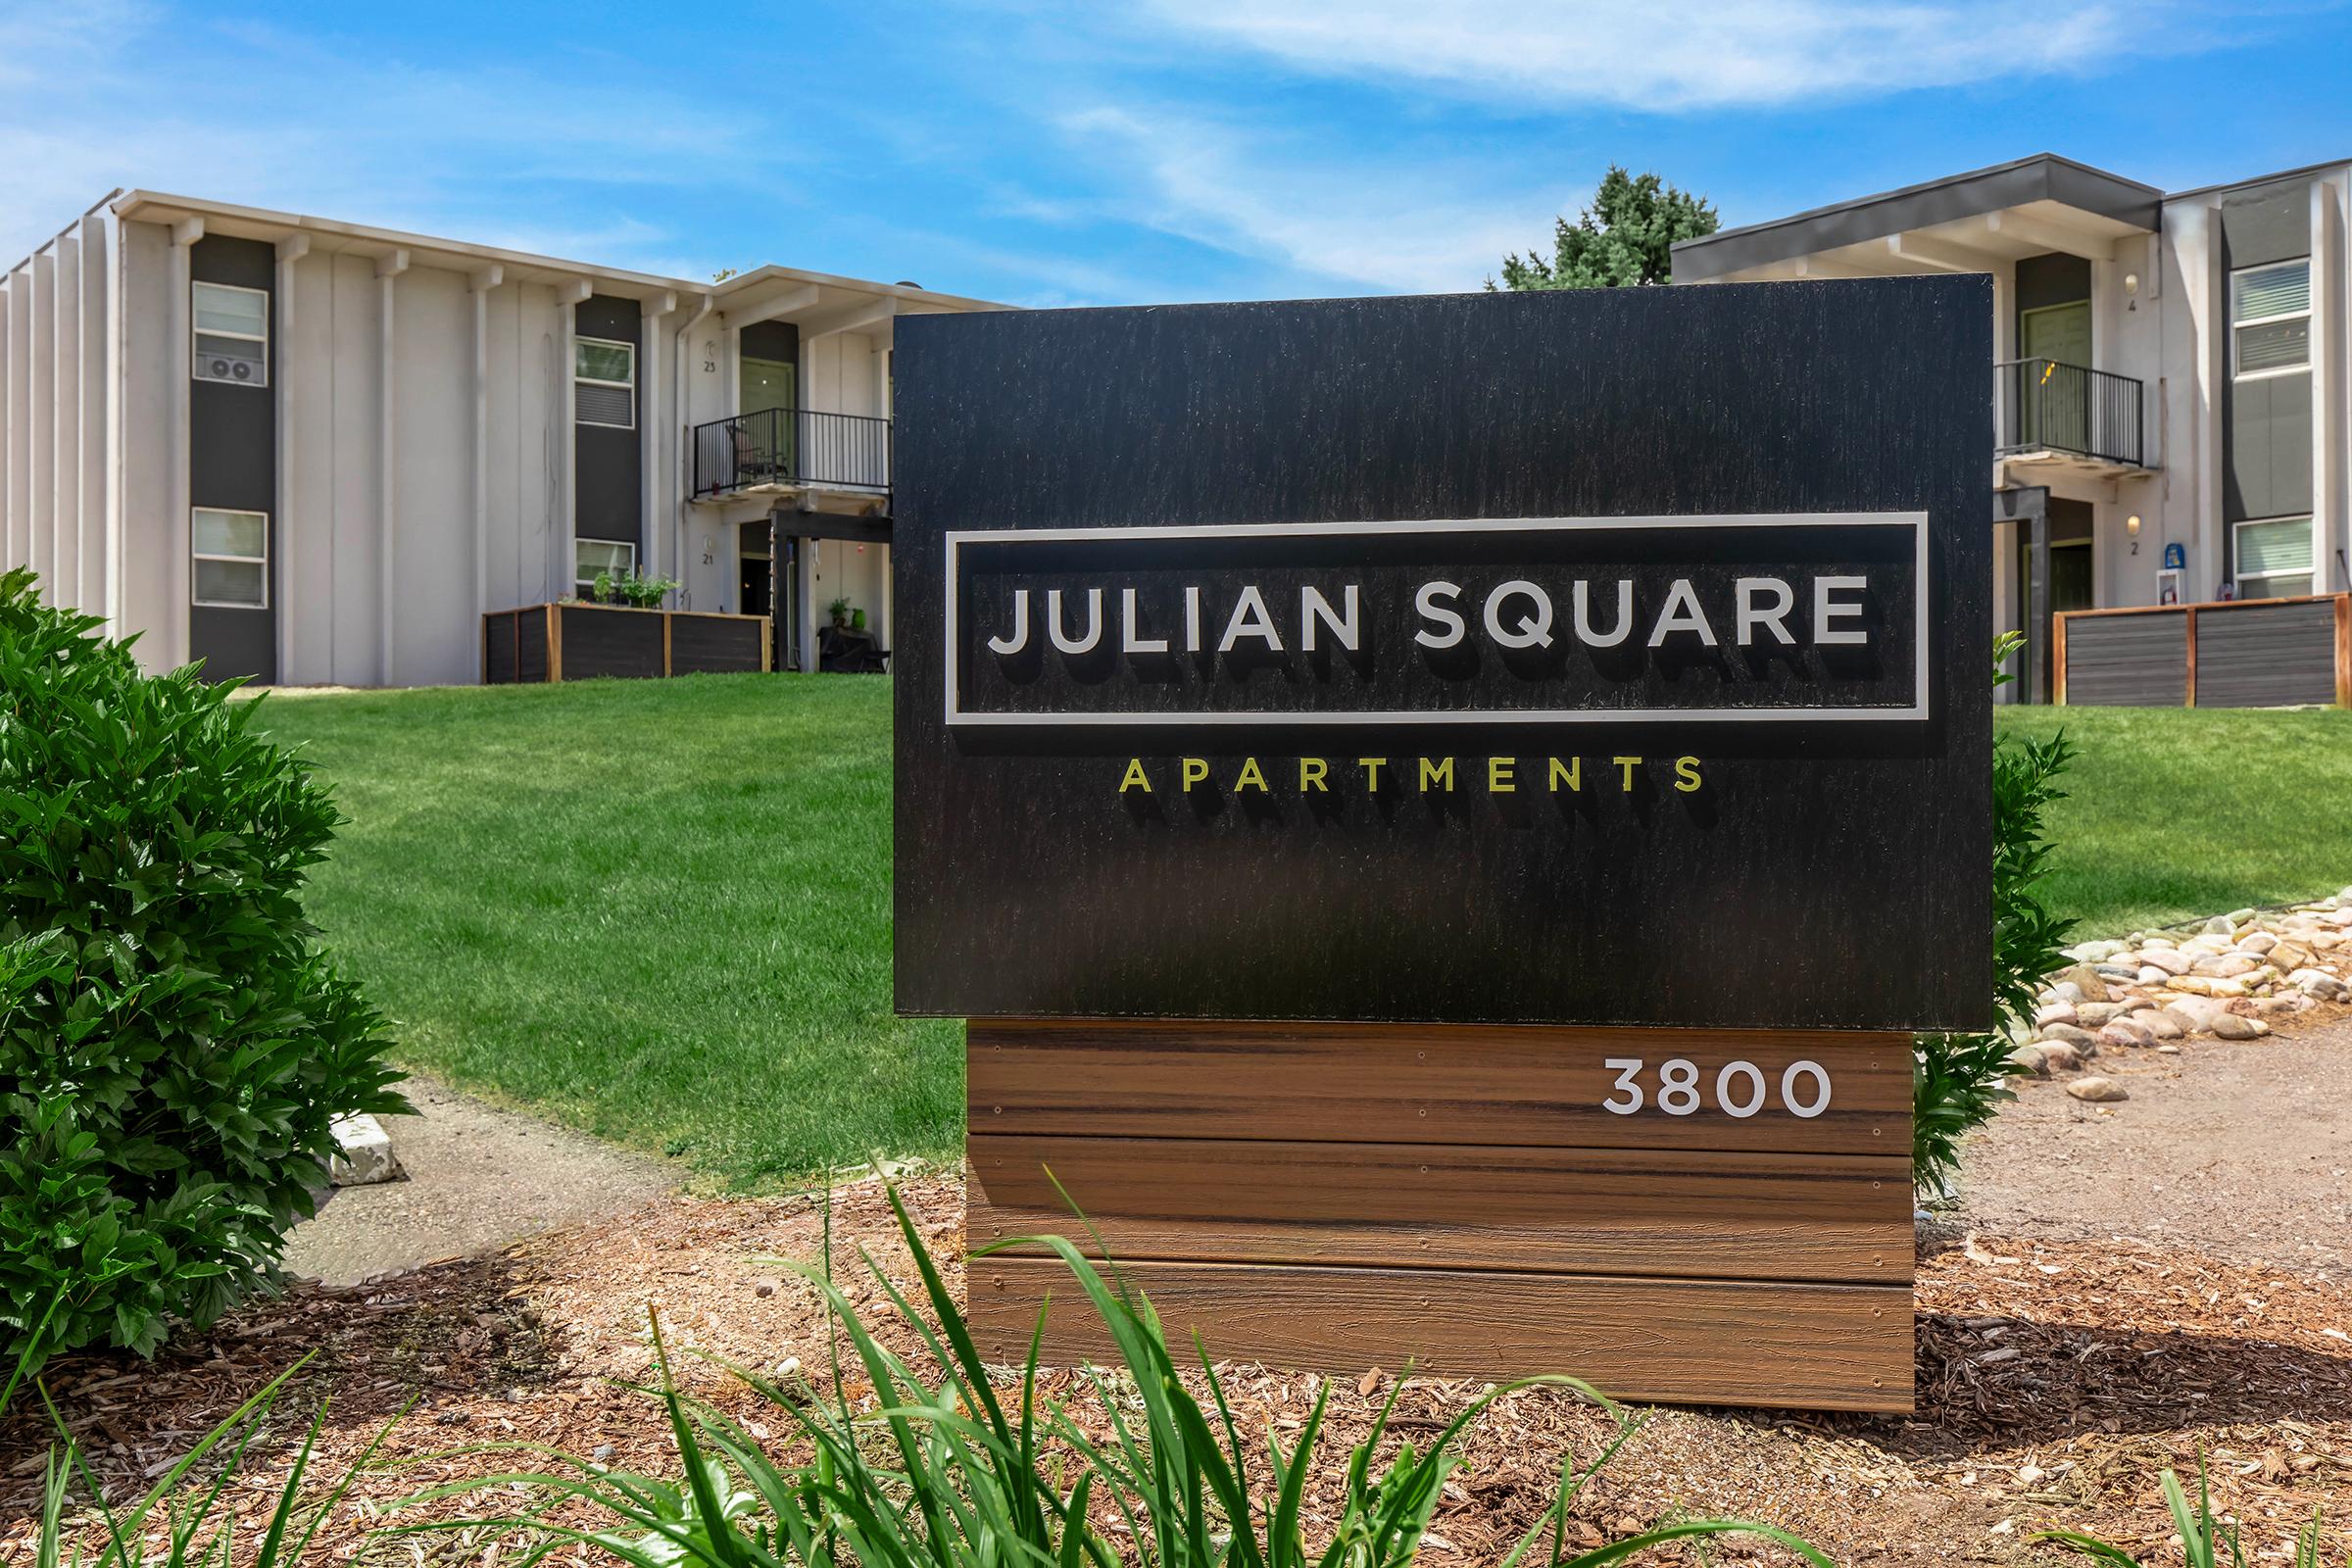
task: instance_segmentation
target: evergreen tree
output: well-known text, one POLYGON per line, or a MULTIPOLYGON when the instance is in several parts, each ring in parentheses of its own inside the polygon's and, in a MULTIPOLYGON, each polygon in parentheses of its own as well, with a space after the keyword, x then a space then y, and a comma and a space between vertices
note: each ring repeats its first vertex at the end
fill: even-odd
POLYGON ((1624 168, 1611 165, 1592 204, 1573 224, 1563 217, 1555 220, 1554 256, 1548 263, 1535 254, 1507 256, 1502 266, 1503 286, 1513 291, 1662 284, 1670 281, 1672 244, 1715 232, 1721 220, 1708 202, 1665 183, 1654 172, 1633 177, 1624 168))

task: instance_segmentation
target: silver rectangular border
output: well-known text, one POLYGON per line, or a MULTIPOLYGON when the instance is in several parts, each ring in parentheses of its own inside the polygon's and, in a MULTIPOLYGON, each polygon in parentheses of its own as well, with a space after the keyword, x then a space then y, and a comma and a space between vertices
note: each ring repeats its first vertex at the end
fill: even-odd
POLYGON ((951 530, 944 533, 945 721, 949 726, 1016 727, 1158 727, 1326 725, 1559 724, 1582 723, 1838 721, 1920 722, 1930 715, 1928 517, 1924 512, 1890 512, 1605 517, 1564 517, 979 530, 951 530), (1462 710, 1412 711, 1127 713, 965 713, 958 710, 956 575, 959 546, 965 541, 1006 543, 1147 538, 1226 538, 1314 535, 1436 534, 1672 529, 1676 528, 1888 526, 1909 524, 1914 530, 1916 570, 1914 701, 1908 708, 1785 707, 1757 709, 1462 710))

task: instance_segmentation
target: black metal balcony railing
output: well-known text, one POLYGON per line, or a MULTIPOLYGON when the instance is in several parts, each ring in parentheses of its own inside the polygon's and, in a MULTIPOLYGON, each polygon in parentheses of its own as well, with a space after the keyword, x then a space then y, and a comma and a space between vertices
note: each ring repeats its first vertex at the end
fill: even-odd
POLYGON ((2035 358, 1996 363, 1996 456, 2053 449, 2136 467, 2143 466, 2143 386, 2137 379, 2047 359, 2035 358))
POLYGON ((693 495, 697 498, 724 494, 760 485, 828 485, 882 490, 890 485, 891 420, 880 417, 786 409, 759 411, 694 427, 693 495))

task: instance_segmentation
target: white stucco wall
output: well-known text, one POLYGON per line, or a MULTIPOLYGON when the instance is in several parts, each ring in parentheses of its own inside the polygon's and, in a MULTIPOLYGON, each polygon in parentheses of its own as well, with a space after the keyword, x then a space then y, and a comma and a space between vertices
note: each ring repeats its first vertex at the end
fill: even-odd
MULTIPOLYGON (((187 660, 186 596, 172 594, 171 512, 173 406, 173 337, 170 327, 172 246, 169 231, 157 223, 120 223, 120 416, 114 467, 121 487, 120 517, 115 536, 120 553, 121 627, 142 635, 137 649, 142 664, 151 669, 171 668, 187 660)), ((180 418, 185 416, 185 398, 179 400, 180 418)))
MULTIPOLYGON (((32 564, 54 597, 113 617, 154 670, 188 659, 188 245, 209 230, 276 244, 275 409, 278 456, 271 596, 280 682, 406 686, 477 680, 481 612, 554 599, 572 591, 569 299, 590 288, 637 297, 645 316, 638 383, 644 570, 682 578, 686 607, 739 610, 738 525, 766 517, 770 499, 690 508, 690 427, 738 413, 736 332, 715 290, 417 239, 254 211, 135 195, 93 212, 0 279, 0 564, 32 564)), ((791 294, 805 334, 800 403, 812 411, 887 416, 887 375, 892 289, 763 269, 740 315, 791 294)), ((828 540, 813 547, 812 605, 846 594, 887 634, 887 546, 828 540)), ((898 306, 978 307, 930 295, 898 306)))
POLYGON ((5 400, 7 422, 0 448, 0 564, 12 568, 31 564, 31 362, 33 271, 29 258, 7 274, 4 304, 5 363, 5 400))
POLYGON ((0 279, 0 566, 29 565, 41 577, 41 593, 49 602, 101 615, 111 613, 107 472, 112 298, 108 225, 94 218, 73 225, 0 279))
POLYGON ((393 582, 396 633, 393 685, 459 684, 479 679, 479 612, 474 600, 472 490, 472 312, 466 275, 450 270, 416 267, 397 278, 394 383, 396 432, 393 582))

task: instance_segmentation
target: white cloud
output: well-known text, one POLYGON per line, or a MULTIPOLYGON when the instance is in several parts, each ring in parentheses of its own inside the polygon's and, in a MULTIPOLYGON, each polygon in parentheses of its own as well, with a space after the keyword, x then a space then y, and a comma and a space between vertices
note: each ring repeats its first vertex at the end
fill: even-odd
POLYGON ((142 187, 261 205, 643 267, 692 240, 623 217, 582 186, 658 185, 673 191, 702 177, 773 182, 773 165, 745 141, 740 122, 657 86, 608 77, 591 97, 570 80, 509 66, 433 66, 266 28, 172 19, 129 0, 79 7, 17 7, 0 0, 0 268, 25 254, 115 186, 142 187), (159 82, 210 83, 216 90, 158 91, 159 82))
POLYGON ((2120 56, 2190 50, 2207 41, 2179 4, 2148 0, 1911 0, 1902 4, 1863 0, 1149 0, 1165 27, 1258 52, 1304 73, 1432 84, 1515 106, 1601 106, 1657 110, 1771 106, 1966 83, 2018 74, 2071 74, 2111 68, 2120 56))
POLYGON ((1194 119, 1155 116, 1136 109, 1096 108, 1066 116, 1062 125, 1073 141, 1133 166, 1140 193, 1112 204, 1113 215, 1216 248, 1279 262, 1301 273, 1350 287, 1418 292, 1476 289, 1506 254, 1542 237, 1565 193, 1545 187, 1471 193, 1492 174, 1436 161, 1418 161, 1410 171, 1377 159, 1287 156, 1223 126, 1194 119))

